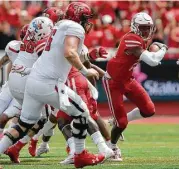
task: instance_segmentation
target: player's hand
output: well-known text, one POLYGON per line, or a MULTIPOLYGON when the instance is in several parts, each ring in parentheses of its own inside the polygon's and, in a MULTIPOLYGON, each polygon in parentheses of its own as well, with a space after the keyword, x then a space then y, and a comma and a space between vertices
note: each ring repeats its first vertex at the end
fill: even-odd
POLYGON ((13 65, 11 69, 12 73, 15 73, 13 72, 21 74, 23 76, 30 74, 31 70, 31 68, 28 68, 22 65, 13 65))
POLYGON ((151 43, 156 45, 161 49, 163 47, 167 48, 165 49, 168 50, 168 46, 162 43, 158 42, 153 42, 155 43, 151 43))
POLYGON ((179 60, 178 61, 177 59, 176 64, 179 65, 179 60))
POLYGON ((90 60, 95 60, 99 58, 103 58, 106 59, 107 58, 107 54, 108 54, 106 50, 104 49, 106 48, 100 47, 98 50, 97 48, 93 49, 90 53, 89 51, 89 56, 90 60))
POLYGON ((12 72, 14 73, 14 72, 22 74, 25 72, 26 67, 21 65, 13 65, 11 69, 12 72))
POLYGON ((88 72, 86 76, 89 77, 93 77, 98 80, 99 78, 99 74, 95 69, 91 68, 86 70, 88 70, 88 72))

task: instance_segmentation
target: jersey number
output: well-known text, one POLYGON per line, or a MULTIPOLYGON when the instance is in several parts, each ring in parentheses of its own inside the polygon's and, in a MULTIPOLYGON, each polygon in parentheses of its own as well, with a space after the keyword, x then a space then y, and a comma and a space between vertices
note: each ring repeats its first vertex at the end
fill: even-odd
POLYGON ((52 44, 53 37, 55 34, 57 30, 58 29, 54 29, 52 30, 47 42, 45 49, 45 51, 49 51, 51 47, 51 42, 52 44))

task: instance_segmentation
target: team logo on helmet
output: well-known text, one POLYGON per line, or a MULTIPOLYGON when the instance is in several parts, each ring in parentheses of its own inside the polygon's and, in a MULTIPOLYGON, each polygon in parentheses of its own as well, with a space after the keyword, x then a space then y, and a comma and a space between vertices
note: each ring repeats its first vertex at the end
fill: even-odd
POLYGON ((76 4, 74 6, 74 14, 76 15, 80 15, 81 11, 83 11, 84 7, 82 6, 80 6, 76 4))
POLYGON ((37 34, 38 30, 42 29, 42 24, 39 20, 35 20, 32 24, 35 30, 34 30, 37 34))

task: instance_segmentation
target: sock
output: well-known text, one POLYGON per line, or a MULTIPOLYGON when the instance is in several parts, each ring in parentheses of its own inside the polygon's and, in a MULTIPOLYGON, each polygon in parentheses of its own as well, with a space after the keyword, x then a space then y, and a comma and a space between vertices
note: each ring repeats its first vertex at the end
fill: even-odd
POLYGON ((0 135, 3 134, 4 129, 0 128, 0 135))
POLYGON ((98 131, 94 133, 91 135, 91 137, 93 141, 97 146, 100 153, 103 153, 108 147, 105 142, 100 132, 101 131, 98 131))
POLYGON ((29 142, 31 138, 27 135, 25 136, 21 139, 20 140, 21 143, 26 144, 29 142))
POLYGON ((41 145, 45 147, 48 145, 48 142, 46 142, 42 141, 41 145))
POLYGON ((75 152, 75 148, 74 137, 72 137, 67 140, 68 147, 69 145, 70 150, 69 154, 73 155, 75 152))
POLYGON ((74 138, 75 148, 75 153, 77 154, 81 154, 82 152, 85 148, 85 139, 82 139, 74 138))
POLYGON ((0 140, 0 154, 3 154, 13 143, 11 139, 9 137, 5 136, 0 140))
POLYGON ((110 148, 111 148, 111 140, 107 140, 109 141, 106 141, 106 145, 110 148))
POLYGON ((40 132, 44 134, 45 133, 47 132, 56 125, 57 124, 55 124, 48 120, 44 125, 44 126, 41 130, 40 132))
POLYGON ((114 144, 110 143, 111 149, 113 149, 118 148, 117 144, 114 144))
POLYGON ((130 112, 127 114, 127 118, 129 122, 135 120, 143 118, 140 113, 140 110, 137 108, 134 109, 130 112))

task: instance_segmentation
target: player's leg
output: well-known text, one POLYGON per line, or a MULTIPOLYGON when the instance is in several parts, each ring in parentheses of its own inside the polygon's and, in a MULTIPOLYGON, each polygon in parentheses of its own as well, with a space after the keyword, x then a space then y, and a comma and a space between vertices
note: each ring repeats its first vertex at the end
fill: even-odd
POLYGON ((9 147, 23 137, 28 133, 29 129, 31 129, 36 122, 40 117, 40 112, 43 106, 43 103, 38 102, 38 101, 33 99, 31 96, 27 95, 25 95, 25 99, 24 103, 22 107, 22 110, 20 118, 18 123, 5 133, 4 136, 0 142, 0 153, 4 153, 7 149, 9 147), (30 111, 29 112, 29 113, 24 112, 23 109, 30 111), (31 106, 32 105, 34 106, 31 106), (35 112, 37 113, 34 113, 35 112))
POLYGON ((117 143, 122 132, 124 131, 128 124, 127 117, 123 104, 123 92, 124 90, 122 85, 111 80, 103 78, 103 83, 106 93, 110 110, 113 115, 114 119, 114 123, 115 123, 111 131, 111 147, 114 151, 116 156, 115 155, 114 160, 118 161, 122 161, 121 156, 120 150, 117 146, 117 143))
POLYGON ((4 128, 5 124, 4 124, 5 122, 3 121, 6 121, 6 117, 3 117, 5 116, 1 114, 7 109, 13 98, 9 90, 8 82, 6 82, 2 87, 0 94, 0 137, 4 136, 3 135, 4 128))
POLYGON ((135 103, 138 108, 133 109, 132 111, 127 114, 128 118, 128 121, 130 121, 138 119, 150 117, 154 115, 155 113, 155 108, 153 103, 151 99, 143 87, 135 80, 133 80, 128 86, 129 91, 127 91, 125 95, 129 99, 134 103, 135 103))
POLYGON ((16 116, 19 116, 21 109, 21 107, 18 102, 14 99, 13 99, 5 111, 1 114, 0 115, 0 132, 2 131, 3 133, 3 130, 8 121, 12 118, 16 116))

